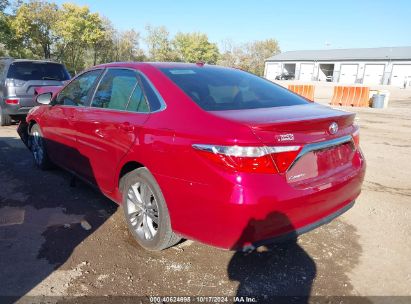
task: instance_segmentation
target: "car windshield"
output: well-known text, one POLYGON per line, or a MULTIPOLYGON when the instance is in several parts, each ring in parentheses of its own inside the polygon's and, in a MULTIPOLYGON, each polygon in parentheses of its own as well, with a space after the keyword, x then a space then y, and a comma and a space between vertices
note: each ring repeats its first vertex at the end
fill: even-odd
POLYGON ((246 72, 239 70, 213 66, 206 66, 202 67, 175 68, 161 68, 161 71, 198 104, 202 108, 208 111, 231 110, 266 108, 297 105, 309 103, 307 100, 269 81, 246 72))
POLYGON ((10 67, 6 78, 22 80, 24 81, 35 80, 51 80, 62 81, 69 80, 70 76, 66 70, 63 65, 55 63, 41 62, 15 62, 10 65, 10 67))

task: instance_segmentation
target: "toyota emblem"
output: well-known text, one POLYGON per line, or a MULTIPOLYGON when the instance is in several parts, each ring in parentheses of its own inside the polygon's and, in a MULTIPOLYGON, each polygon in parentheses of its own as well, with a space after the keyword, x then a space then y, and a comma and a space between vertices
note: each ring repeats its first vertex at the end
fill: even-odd
POLYGON ((338 124, 335 122, 334 122, 330 124, 329 129, 329 133, 333 135, 337 133, 338 131, 338 124))

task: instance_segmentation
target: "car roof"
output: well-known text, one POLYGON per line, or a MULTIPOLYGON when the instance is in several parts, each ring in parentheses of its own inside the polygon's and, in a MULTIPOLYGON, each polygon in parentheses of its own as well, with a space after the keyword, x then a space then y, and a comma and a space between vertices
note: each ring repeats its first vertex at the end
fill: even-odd
POLYGON ((191 63, 171 62, 115 62, 111 63, 101 64, 94 67, 92 68, 99 68, 118 67, 122 67, 137 68, 145 66, 150 66, 154 67, 158 69, 165 68, 190 68, 202 66, 206 67, 210 65, 208 65, 201 62, 197 63, 191 63))
POLYGON ((0 60, 6 61, 10 63, 19 62, 26 62, 47 63, 60 64, 61 66, 61 63, 50 60, 45 60, 27 59, 17 59, 10 57, 0 57, 0 60))
POLYGON ((27 59, 12 59, 13 62, 31 62, 44 63, 48 63, 61 64, 61 63, 50 60, 43 60, 27 59))

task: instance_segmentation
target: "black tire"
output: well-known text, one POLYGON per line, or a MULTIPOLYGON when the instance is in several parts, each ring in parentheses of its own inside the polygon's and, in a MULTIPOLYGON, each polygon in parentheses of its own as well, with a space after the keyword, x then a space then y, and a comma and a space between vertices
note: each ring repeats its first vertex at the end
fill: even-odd
POLYGON ((3 109, 2 109, 0 105, 0 126, 7 126, 11 125, 11 123, 12 121, 10 116, 4 113, 3 109))
POLYGON ((34 162, 36 166, 42 170, 46 170, 51 168, 52 164, 48 156, 45 141, 40 128, 38 124, 35 124, 31 127, 30 131, 28 144, 33 156, 34 162))
POLYGON ((142 167, 128 173, 122 178, 120 184, 123 196, 123 209, 126 222, 130 231, 140 246, 149 251, 160 251, 174 245, 180 241, 180 237, 173 233, 171 226, 170 218, 166 203, 160 188, 155 179, 148 169, 142 167), (137 208, 133 201, 133 188, 142 191, 140 187, 148 187, 149 191, 145 190, 147 200, 149 206, 157 206, 155 207, 147 207, 145 210, 137 208), (150 218, 152 226, 157 226, 156 231, 154 236, 151 235, 151 239, 147 239, 146 230, 147 218, 150 218), (151 221, 151 216, 156 213, 155 211, 149 215, 150 211, 146 210, 157 210, 157 219, 157 224, 151 221), (145 217, 145 221, 141 220, 140 226, 138 220, 145 217), (139 214, 131 215, 130 213, 134 211, 139 214))

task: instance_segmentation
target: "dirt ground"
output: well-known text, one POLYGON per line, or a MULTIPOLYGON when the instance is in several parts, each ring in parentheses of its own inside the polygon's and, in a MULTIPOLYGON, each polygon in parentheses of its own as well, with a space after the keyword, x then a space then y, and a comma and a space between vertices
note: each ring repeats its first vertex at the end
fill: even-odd
POLYGON ((297 241, 263 248, 248 255, 218 249, 187 240, 177 246, 159 253, 146 252, 135 243, 126 228, 121 209, 90 187, 80 182, 74 187, 70 186, 70 175, 58 169, 44 172, 34 168, 30 154, 18 137, 14 126, 0 128, 0 296, 15 296, 22 302, 35 300, 26 296, 74 296, 78 295, 97 296, 115 295, 154 296, 232 296, 237 295, 258 296, 262 299, 271 299, 274 295, 310 296, 312 300, 317 296, 365 296, 367 301, 381 303, 393 298, 374 298, 370 296, 411 296, 411 93, 407 99, 392 100, 388 109, 349 109, 357 112, 361 129, 361 145, 367 161, 367 172, 362 194, 352 209, 331 223, 302 236, 297 241), (83 229, 85 220, 92 226, 90 230, 83 229))

